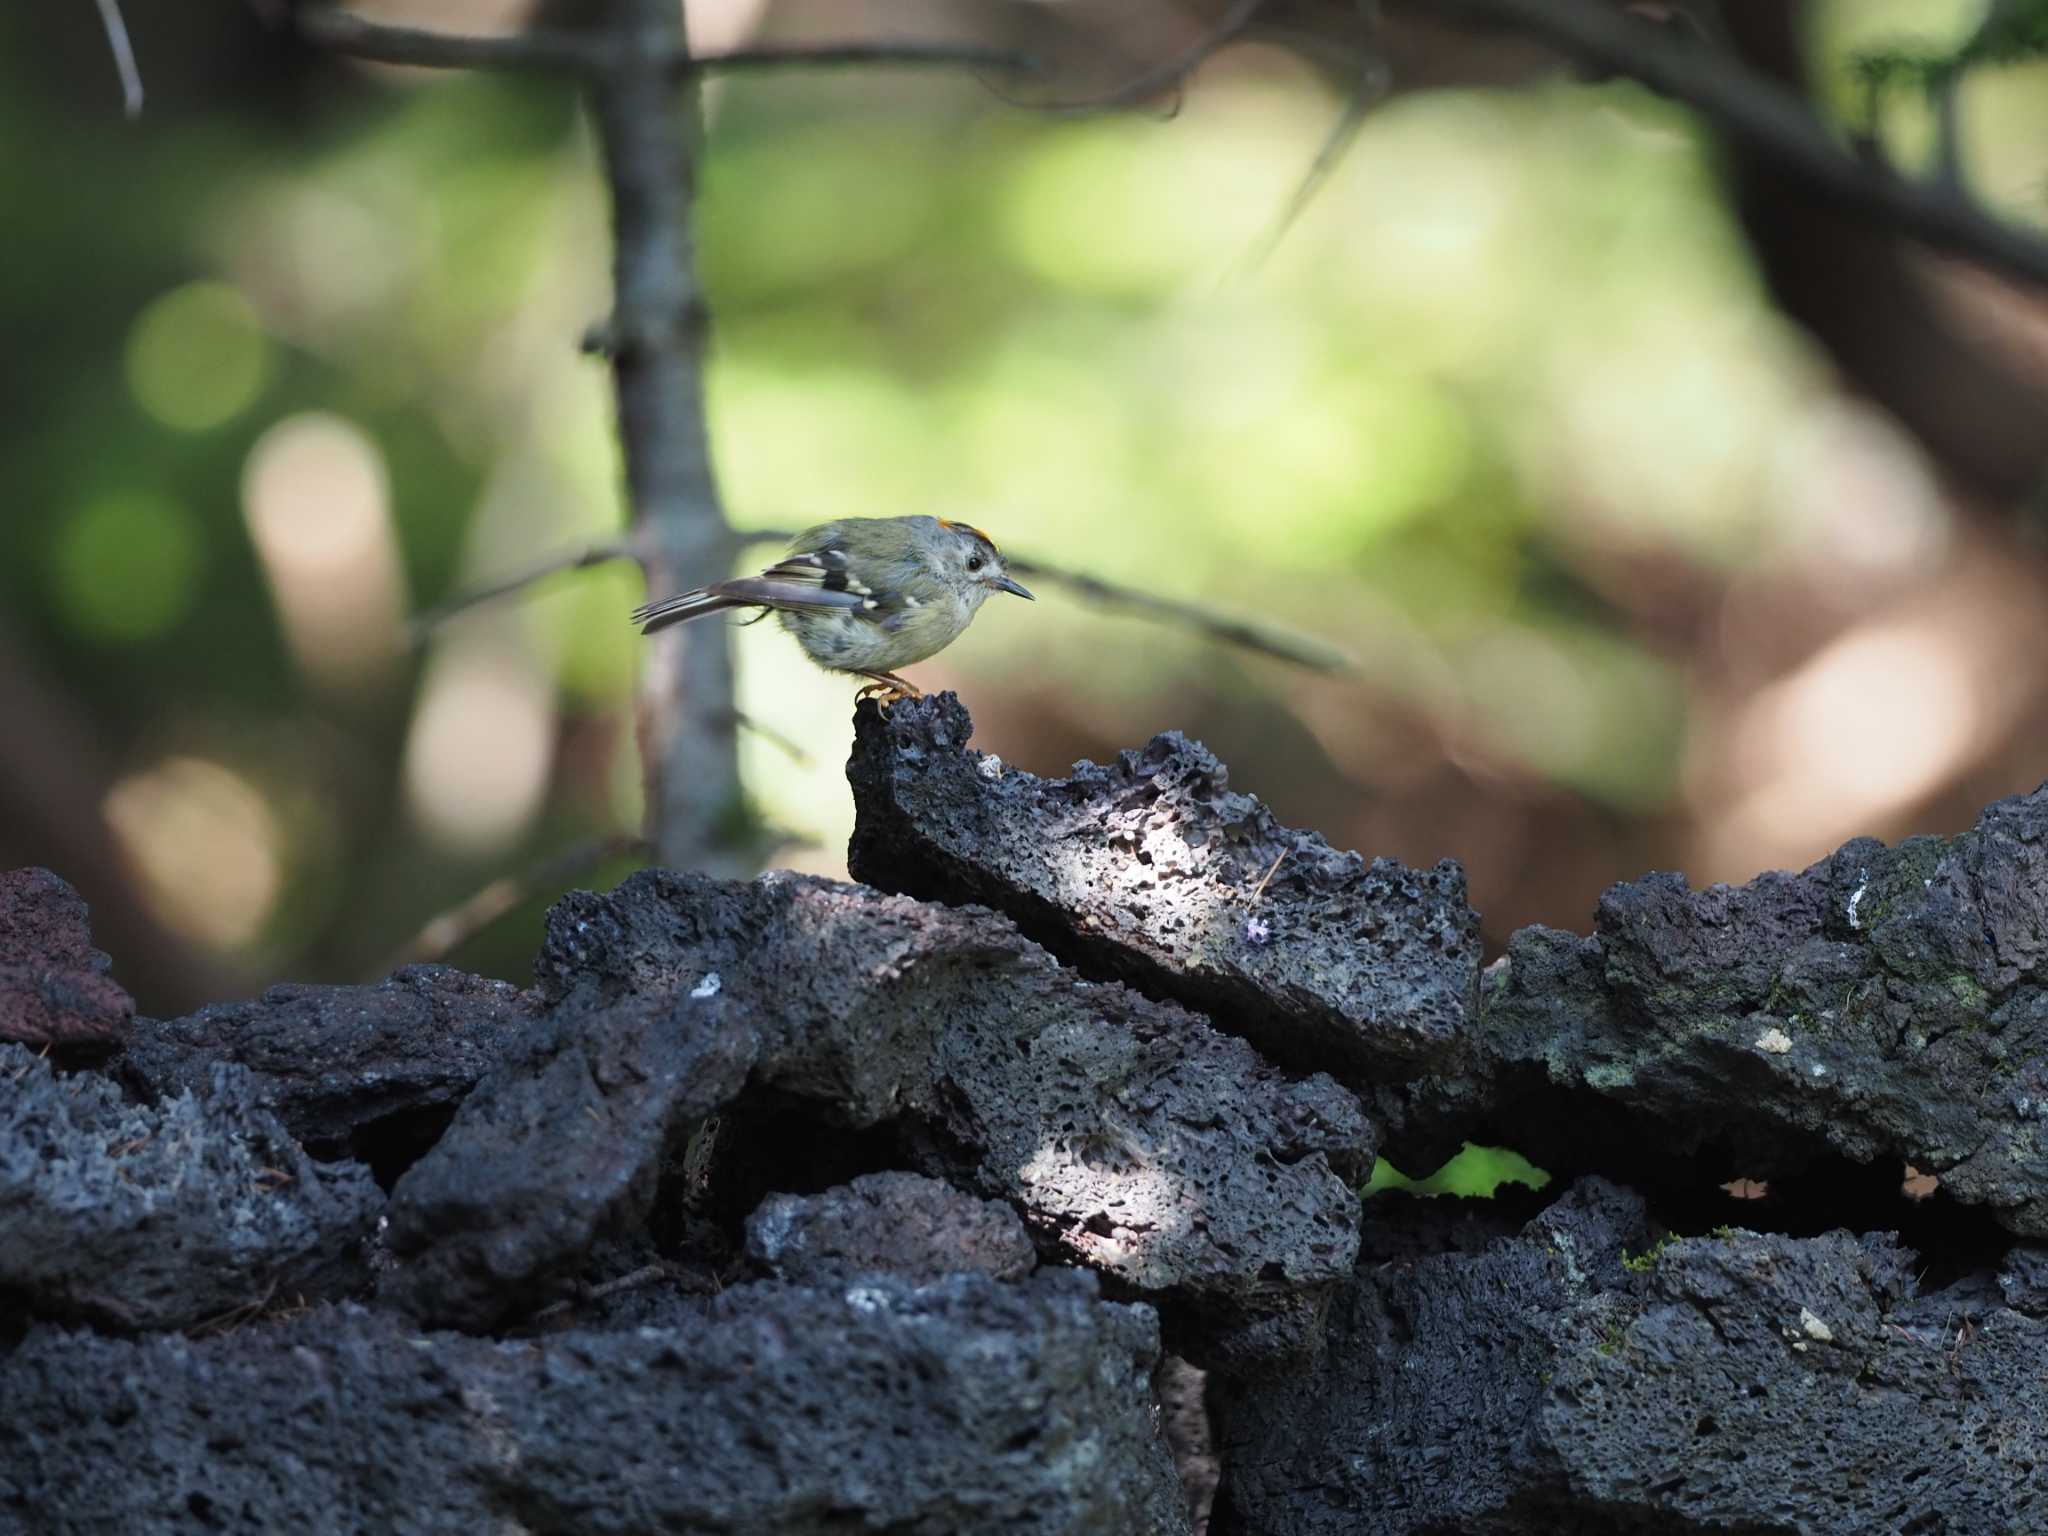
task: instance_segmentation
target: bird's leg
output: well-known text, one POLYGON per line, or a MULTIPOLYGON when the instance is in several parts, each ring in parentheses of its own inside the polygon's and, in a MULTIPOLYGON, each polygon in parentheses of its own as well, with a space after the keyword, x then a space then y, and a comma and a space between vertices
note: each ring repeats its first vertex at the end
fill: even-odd
POLYGON ((872 696, 878 696, 884 709, 901 699, 922 697, 920 690, 906 680, 888 672, 854 669, 856 674, 872 680, 857 692, 856 701, 872 696))

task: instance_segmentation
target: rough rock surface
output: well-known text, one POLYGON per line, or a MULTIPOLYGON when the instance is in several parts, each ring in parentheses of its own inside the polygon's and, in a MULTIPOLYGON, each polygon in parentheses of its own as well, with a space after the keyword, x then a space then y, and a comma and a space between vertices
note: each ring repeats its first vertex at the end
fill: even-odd
POLYGON ((1859 839, 1801 874, 1770 873, 1743 887, 1690 891, 1680 876, 1658 874, 1607 892, 1590 939, 1539 928, 1522 931, 1485 981, 1482 1017, 1461 1070, 1380 1094, 1392 1141, 1449 1144, 1481 1123, 1542 1163, 1589 1161, 1575 1140, 1596 1117, 1559 1113, 1558 1089, 1614 1106, 1665 1155, 1715 1141, 1742 1145, 1753 1163, 1823 1149, 1859 1162, 1892 1161, 1936 1174, 1947 1197, 1988 1207, 2015 1232, 2048 1235, 2048 788, 1989 807, 1973 830, 1952 840, 1914 838, 1895 848, 1859 839))
POLYGON ((87 1074, 60 1076, 22 1047, 0 1047, 0 1285, 33 1314, 86 1319, 120 1328, 181 1328, 281 1296, 333 1294, 367 1277, 356 1250, 375 1222, 384 1197, 360 1164, 316 1164, 253 1099, 246 1078, 233 1067, 217 1067, 202 1087, 148 1109, 128 1106, 110 1081, 87 1074))
POLYGON ((78 1052, 102 1052, 119 1046, 134 1011, 132 998, 110 978, 110 958, 92 947, 86 904, 70 886, 46 869, 28 868, 0 872, 0 1041, 78 1052))
MULTIPOLYGON (((2014 1532, 2048 1529, 2039 1360, 2048 1357, 2048 1247, 2005 1240, 2048 1231, 2048 790, 1994 807, 1961 839, 1853 844, 1810 871, 1700 892, 1660 875, 1609 892, 1590 938, 1529 930, 1483 980, 1455 866, 1424 875, 1335 853, 1227 789, 1213 757, 1174 736, 1054 783, 966 751, 967 717, 945 697, 859 713, 855 867, 911 896, 786 875, 743 884, 653 872, 555 908, 530 992, 423 967, 371 988, 289 988, 166 1023, 142 1021, 106 1076, 73 1074, 0 1046, 0 1379, 0 1533, 166 1530, 1137 1532, 1186 1530, 1149 1390, 1161 1390, 1190 1499, 1215 1491, 1216 1533, 2014 1532), (1356 1200, 1377 1133, 1325 1064, 1342 1068, 1392 1129, 1394 1159, 1416 1171, 1466 1137, 1512 1144, 1560 1174, 1606 1170, 1641 1182, 1655 1204, 1599 1180, 1482 1203, 1356 1200), (1726 1212, 1802 1231, 1853 1221, 1895 1235, 1653 1237, 1716 1223, 1713 1165, 1737 1160, 1774 1198, 1726 1212), (394 1186, 383 1243, 360 1241, 384 1204, 365 1168, 313 1162, 292 1136, 324 1154, 371 1156, 394 1186), (137 1340, 60 1331, 182 1328, 232 1317, 223 1337, 137 1340), (1903 1162, 1936 1175, 1942 1194, 1907 1211, 1894 1194, 1903 1162), (522 1334, 500 1340, 419 1331, 422 1322, 522 1334), (285 1319, 260 1313, 303 1292, 317 1304, 285 1319), (1210 1373, 1159 1361, 1161 1335, 1210 1373)), ((69 889, 30 871, 0 880, 0 1023, 79 1065, 132 1029, 69 889)))
POLYGON ((390 1246, 410 1262, 386 1290, 432 1321, 487 1327, 538 1294, 603 1232, 631 1221, 669 1151, 693 1123, 750 1088, 809 1105, 828 1123, 897 1126, 904 1156, 932 1174, 1014 1205, 1047 1258, 1089 1264, 1126 1294, 1158 1299, 1204 1355, 1258 1360, 1311 1347, 1321 1296, 1351 1268, 1359 1205, 1348 1184, 1371 1166, 1373 1136, 1354 1099, 1325 1076, 1294 1082, 1184 1010, 1074 977, 994 914, 938 907, 822 880, 778 874, 739 884, 649 870, 604 896, 578 893, 556 906, 537 971, 561 1020, 526 1057, 501 1066, 464 1105, 444 1139, 395 1189, 390 1246))
POLYGON ((1067 780, 1044 780, 966 747, 972 723, 954 695, 856 711, 856 743, 848 769, 858 813, 848 861, 855 877, 879 888, 952 903, 981 903, 1012 916, 1028 935, 1075 965, 1202 1010, 1282 1064, 1350 1076, 1405 1078, 1450 1060, 1473 1015, 1481 947, 1461 868, 1447 859, 1428 872, 1332 849, 1318 835, 1281 827, 1259 800, 1228 790, 1226 769, 1205 747, 1170 732, 1104 766, 1080 762, 1067 780))
POLYGON ((777 1194, 764 1201, 746 1221, 745 1253, 751 1262, 773 1277, 809 1284, 837 1284, 868 1273, 886 1272, 927 1279, 950 1273, 977 1272, 1008 1280, 1020 1279, 1036 1268, 1036 1252, 1021 1221, 1006 1203, 975 1199, 939 1181, 915 1174, 887 1172, 856 1177, 850 1184, 815 1196, 777 1194))
POLYGON ((672 1005, 655 998, 556 1018, 482 1082, 465 1101, 441 1141, 402 1177, 393 1191, 385 1243, 400 1263, 379 1276, 379 1296, 428 1321, 475 1328, 492 1327, 538 1302, 604 1238, 630 1234, 649 1212, 665 1155, 691 1127, 737 1095, 754 1060, 758 1039, 726 999, 709 998, 672 1005))
POLYGON ((181 1019, 137 1020, 120 1066, 124 1079, 154 1098, 204 1082, 217 1062, 234 1062, 248 1069, 263 1104, 317 1156, 339 1156, 377 1139, 381 1129, 411 1115, 445 1116, 510 1048, 530 1019, 527 999, 513 986, 437 965, 408 966, 376 986, 275 985, 256 1000, 213 1005, 181 1019))
POLYGON ((1719 1530, 1857 1536, 1876 1531, 2014 1532, 2048 1524, 2048 1434, 2037 1408, 2048 1323, 1978 1295, 1913 1296, 1914 1256, 1881 1236, 1798 1239, 1737 1232, 1673 1241, 1648 1252, 1642 1204, 1625 1191, 1588 1179, 1524 1229, 1481 1250, 1366 1265, 1333 1307, 1328 1353, 1310 1373, 1232 1389, 1220 1416, 1225 1473, 1212 1530, 1302 1536, 1454 1531, 1493 1536, 1579 1531, 1719 1530))
POLYGON ((1088 1277, 1063 1273, 1016 1286, 969 1274, 922 1286, 880 1275, 843 1290, 763 1284, 731 1289, 710 1306, 680 1301, 666 1325, 508 1342, 419 1333, 392 1316, 336 1307, 211 1339, 125 1342, 46 1330, 33 1336, 0 1369, 0 1525, 54 1536, 107 1531, 299 1531, 725 1533, 729 1536, 823 1536, 844 1531, 1013 1532, 1020 1536, 1161 1536, 1186 1530, 1173 1471, 1152 1425, 1147 1383, 1158 1353, 1157 1324, 1148 1308, 1101 1302, 1088 1277))

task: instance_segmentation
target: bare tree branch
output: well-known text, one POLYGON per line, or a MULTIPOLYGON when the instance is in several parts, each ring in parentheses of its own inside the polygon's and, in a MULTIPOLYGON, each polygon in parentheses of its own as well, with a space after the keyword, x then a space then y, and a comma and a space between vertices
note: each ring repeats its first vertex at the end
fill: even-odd
POLYGON ((98 9, 122 86, 124 111, 130 119, 140 116, 144 104, 144 89, 130 39, 117 0, 97 0, 98 9))
POLYGON ((1196 631, 1210 639, 1315 671, 1344 673, 1354 671, 1357 665, 1347 654, 1323 642, 1221 614, 1196 603, 1163 597, 1151 592, 1106 581, 1098 577, 1009 555, 1004 562, 1011 572, 1067 587, 1082 599, 1104 609, 1196 631))
MULTIPOLYGON (((349 10, 323 4, 300 13, 300 35, 327 50, 368 61, 431 68, 468 68, 511 71, 534 70, 601 75, 621 67, 630 54, 676 77, 706 71, 760 70, 773 68, 896 65, 932 65, 1028 72, 1039 68, 1030 55, 963 42, 912 39, 858 41, 831 45, 747 48, 720 54, 695 56, 679 43, 662 41, 653 48, 609 30, 576 31, 539 28, 498 35, 462 34, 373 22, 349 10)), ((115 0, 99 0, 104 10, 115 0)))
MULTIPOLYGON (((678 0, 611 0, 611 28, 618 37, 644 41, 589 84, 611 197, 614 241, 614 305, 609 330, 620 433, 635 514, 633 540, 642 550, 651 585, 665 589, 730 567, 739 546, 724 517, 710 454, 703 375, 707 315, 696 272, 692 215, 701 139, 699 89, 694 73, 670 71, 665 61, 688 57, 678 0)), ((667 643, 650 647, 641 675, 639 709, 650 835, 659 864, 732 875, 750 872, 750 858, 732 839, 745 807, 737 757, 733 667, 727 627, 691 624, 667 643)))
POLYGON ((1245 265, 1255 271, 1272 255, 1332 173, 1357 136, 1367 116, 1387 95, 1393 84, 1392 70, 1374 45, 1381 19, 1379 0, 1360 0, 1359 10, 1371 33, 1343 110, 1267 236, 1251 254, 1245 265))
POLYGON ((1031 102, 989 87, 994 95, 1009 104, 1045 112, 1087 112, 1135 105, 1179 85, 1213 54, 1249 30, 1266 0, 1233 0, 1225 12, 1209 30, 1173 56, 1145 68, 1122 83, 1094 95, 1044 102, 1031 102))
POLYGON ((1797 96, 1709 48, 1687 44, 1611 8, 1581 0, 1449 0, 1444 8, 1497 22, 1547 42, 1571 56, 1629 76, 1696 109, 1728 137, 1769 158, 1783 174, 1839 206, 1884 222, 1905 236, 2036 285, 2048 286, 2048 242, 1998 219, 1939 180, 1917 181, 1853 155, 1797 96))
POLYGON ((647 853, 646 839, 633 836, 615 835, 584 840, 536 864, 523 873, 495 880, 464 900, 429 919, 383 968, 385 974, 407 964, 437 961, 527 901, 544 893, 558 892, 608 860, 647 853))
POLYGON ((416 615, 408 626, 408 639, 413 646, 421 645, 444 624, 473 607, 521 592, 552 575, 621 560, 642 558, 641 547, 631 539, 591 545, 550 556, 498 581, 462 592, 416 615))
POLYGON ((906 39, 783 47, 757 47, 695 57, 690 67, 707 72, 799 67, 812 68, 897 65, 953 66, 1036 74, 1042 66, 1033 56, 1006 49, 982 46, 967 42, 906 39))
POLYGON ((300 36, 326 50, 367 61, 429 68, 595 72, 610 67, 620 47, 607 33, 534 29, 500 35, 459 34, 375 22, 337 6, 319 5, 302 8, 297 16, 300 36))

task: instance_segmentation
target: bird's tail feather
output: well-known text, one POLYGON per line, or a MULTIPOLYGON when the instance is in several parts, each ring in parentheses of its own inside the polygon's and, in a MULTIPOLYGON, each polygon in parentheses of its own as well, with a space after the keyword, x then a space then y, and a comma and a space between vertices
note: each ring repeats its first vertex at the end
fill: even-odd
POLYGON ((742 607, 813 613, 825 613, 859 609, 870 604, 862 595, 847 591, 831 591, 812 583, 773 579, 765 576, 735 579, 702 587, 637 608, 631 617, 647 634, 710 614, 742 607))
POLYGON ((643 634, 651 634, 663 629, 735 607, 744 605, 744 601, 713 587, 702 587, 638 607, 631 615, 632 622, 641 626, 643 634))

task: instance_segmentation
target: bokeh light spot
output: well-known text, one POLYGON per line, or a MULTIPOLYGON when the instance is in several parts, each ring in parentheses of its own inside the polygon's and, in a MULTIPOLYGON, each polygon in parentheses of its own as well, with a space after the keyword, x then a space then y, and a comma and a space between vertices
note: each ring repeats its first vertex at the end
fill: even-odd
POLYGON ((442 847, 479 858, 499 850, 521 833, 543 801, 552 764, 556 711, 551 686, 528 657, 479 641, 438 656, 422 692, 405 752, 404 779, 409 808, 422 829, 442 847))
POLYGON ((117 780, 106 796, 102 814, 135 869, 144 899, 157 918, 174 931, 215 949, 236 949, 254 941, 275 905, 282 885, 279 825, 265 796, 245 778, 218 762, 191 756, 173 756, 117 780))
POLYGON ((164 634, 186 616, 196 596, 201 559, 200 537, 188 509, 167 497, 145 491, 124 491, 90 501, 62 521, 52 552, 54 585, 61 613, 75 631, 100 641, 137 642, 164 634))
POLYGON ((186 284, 159 297, 142 312, 131 331, 127 354, 128 385, 143 408, 164 424, 183 431, 206 431, 226 423, 252 404, 271 373, 271 346, 251 305, 235 288, 221 282, 203 281, 186 284))
POLYGON ((328 684, 351 683, 378 670, 398 653, 403 580, 390 513, 388 480, 380 449, 358 425, 327 413, 306 413, 278 423, 255 444, 245 466, 243 492, 245 518, 293 652, 304 672, 328 684))

